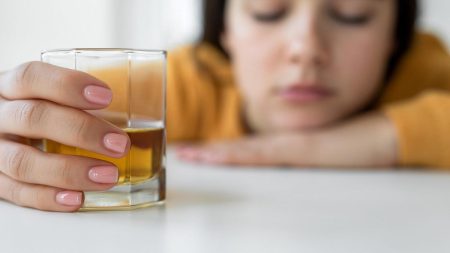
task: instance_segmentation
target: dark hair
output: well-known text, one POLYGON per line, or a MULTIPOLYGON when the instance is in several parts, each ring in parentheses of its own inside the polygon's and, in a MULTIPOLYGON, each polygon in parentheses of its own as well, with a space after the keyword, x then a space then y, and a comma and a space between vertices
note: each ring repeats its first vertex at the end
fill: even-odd
MULTIPOLYGON (((395 41, 396 39, 395 49, 388 63, 386 77, 388 80, 394 71, 397 64, 402 57, 409 48, 413 39, 416 23, 418 16, 418 0, 397 0, 398 5, 397 8, 397 19, 395 31, 395 41)), ((204 0, 203 7, 203 34, 201 42, 206 42, 214 46, 226 55, 227 55, 220 42, 221 35, 224 30, 224 18, 225 14, 226 0, 204 0)))

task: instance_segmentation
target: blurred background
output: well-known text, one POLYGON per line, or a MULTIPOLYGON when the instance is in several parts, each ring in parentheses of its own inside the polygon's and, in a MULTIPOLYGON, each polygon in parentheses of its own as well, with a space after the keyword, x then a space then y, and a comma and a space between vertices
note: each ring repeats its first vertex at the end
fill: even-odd
MULTIPOLYGON (((7 70, 23 62, 33 60, 39 60, 41 51, 46 49, 80 47, 119 47, 157 49, 170 49, 178 45, 194 42, 200 34, 201 21, 201 0, 41 0, 37 1, 21 0, 0 0, 0 70, 7 70)), ((446 42, 450 46, 450 1, 446 0, 422 0, 421 27, 439 34, 446 42)))

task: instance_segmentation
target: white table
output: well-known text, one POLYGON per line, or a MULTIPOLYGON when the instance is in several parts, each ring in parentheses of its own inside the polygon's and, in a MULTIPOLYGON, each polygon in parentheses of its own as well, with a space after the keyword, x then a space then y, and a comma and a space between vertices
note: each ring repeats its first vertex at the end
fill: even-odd
POLYGON ((450 252, 450 174, 406 171, 366 171, 306 170, 239 168, 223 168, 182 163, 169 156, 168 175, 168 198, 166 206, 127 212, 94 212, 65 214, 44 212, 17 207, 0 201, 0 253, 28 252, 105 252, 109 253, 120 252, 276 252, 374 252, 378 253, 401 252, 450 252))

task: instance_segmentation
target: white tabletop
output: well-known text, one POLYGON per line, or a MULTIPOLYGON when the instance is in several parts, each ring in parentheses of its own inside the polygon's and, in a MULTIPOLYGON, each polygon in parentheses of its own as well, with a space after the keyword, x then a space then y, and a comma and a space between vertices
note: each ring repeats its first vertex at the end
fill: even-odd
POLYGON ((68 214, 44 212, 14 206, 0 201, 0 252, 8 253, 21 252, 109 252, 259 252, 366 252, 386 253, 393 252, 450 252, 450 174, 406 171, 387 171, 299 170, 275 168, 264 169, 203 166, 183 163, 169 156, 168 173, 168 199, 165 206, 132 211, 72 213, 68 214))

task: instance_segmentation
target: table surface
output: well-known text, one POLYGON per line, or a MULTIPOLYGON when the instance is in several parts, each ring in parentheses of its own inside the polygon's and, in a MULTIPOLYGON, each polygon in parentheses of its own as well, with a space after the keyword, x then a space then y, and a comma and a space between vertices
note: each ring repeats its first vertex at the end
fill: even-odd
POLYGON ((316 169, 251 168, 219 167, 182 163, 170 155, 168 161, 168 199, 164 206, 131 211, 108 212, 52 213, 18 207, 0 201, 0 252, 109 252, 334 252, 384 252, 450 252, 450 174, 431 172, 409 171, 384 171, 316 169))

